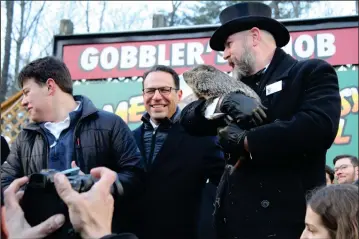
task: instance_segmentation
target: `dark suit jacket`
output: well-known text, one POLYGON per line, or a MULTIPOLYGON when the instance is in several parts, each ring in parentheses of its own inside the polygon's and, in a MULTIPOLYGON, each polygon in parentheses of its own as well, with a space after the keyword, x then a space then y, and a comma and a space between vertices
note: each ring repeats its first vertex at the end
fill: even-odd
MULTIPOLYGON (((215 184, 218 184, 224 167, 224 162, 223 155, 216 142, 216 137, 202 137, 192 136, 185 132, 181 125, 177 122, 173 124, 161 149, 157 155, 150 170, 146 173, 145 180, 145 193, 132 205, 136 208, 131 210, 131 227, 126 231, 131 231, 141 239, 151 238, 152 239, 188 239, 197 238, 200 204, 203 189, 208 178, 215 184)), ((142 131, 142 125, 133 132, 141 152, 144 150, 141 143, 142 131)), ((212 206, 208 210, 212 212, 212 206)))
MULTIPOLYGON (((250 130, 247 137, 252 159, 242 162, 238 170, 230 176, 224 201, 224 214, 218 226, 223 238, 299 238, 304 227, 304 221, 306 206, 306 193, 316 187, 325 185, 325 169, 326 153, 334 141, 338 128, 341 109, 341 102, 336 72, 327 62, 317 59, 298 61, 278 48, 275 53, 271 63, 260 81, 259 87, 253 87, 261 98, 262 102, 268 109, 267 113, 269 123, 250 130), (277 82, 282 86, 282 90, 266 95, 266 86, 277 82)), ((183 109, 180 122, 187 131, 194 135, 216 135, 218 122, 205 119, 203 115, 204 100, 198 100, 188 105, 183 109)))

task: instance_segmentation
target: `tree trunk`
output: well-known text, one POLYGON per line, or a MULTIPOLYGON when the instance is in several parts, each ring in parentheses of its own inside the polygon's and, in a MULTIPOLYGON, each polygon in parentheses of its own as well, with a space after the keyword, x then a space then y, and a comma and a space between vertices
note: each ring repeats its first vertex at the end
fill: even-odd
POLYGON ((273 16, 274 14, 273 18, 275 19, 279 19, 280 17, 280 13, 279 2, 277 1, 272 1, 270 5, 271 5, 271 7, 273 10, 273 16))
POLYGON ((7 20, 6 29, 5 41, 4 52, 3 64, 2 68, 1 77, 0 100, 1 103, 5 100, 5 96, 7 92, 7 84, 9 80, 9 70, 11 46, 11 41, 13 17, 14 5, 14 1, 6 1, 7 20))
POLYGON ((20 4, 21 13, 20 22, 20 27, 19 36, 16 42, 17 45, 16 46, 15 70, 14 75, 16 81, 19 73, 20 57, 21 47, 24 40, 24 25, 26 24, 24 20, 25 10, 25 2, 26 1, 22 0, 20 4))
POLYGON ((299 18, 301 13, 301 2, 299 1, 292 1, 293 9, 293 17, 295 18, 299 18))
POLYGON ((89 1, 87 1, 86 8, 86 24, 87 32, 89 33, 90 32, 89 21, 89 1))
POLYGON ((101 13, 99 25, 99 32, 101 32, 103 28, 104 15, 106 8, 106 3, 108 2, 104 1, 102 2, 103 6, 101 13))

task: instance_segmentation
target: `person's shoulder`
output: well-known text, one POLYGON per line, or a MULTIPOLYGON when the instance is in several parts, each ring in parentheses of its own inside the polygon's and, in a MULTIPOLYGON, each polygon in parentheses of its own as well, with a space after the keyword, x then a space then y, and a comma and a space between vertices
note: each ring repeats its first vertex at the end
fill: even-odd
POLYGON ((335 71, 333 66, 326 61, 322 59, 315 58, 313 59, 309 59, 298 61, 297 62, 295 68, 303 70, 307 70, 308 72, 312 73, 315 71, 328 71, 332 72, 335 71))
POLYGON ((110 124, 110 122, 115 123, 118 121, 122 122, 120 123, 125 123, 123 119, 118 115, 114 113, 99 109, 97 112, 97 116, 98 120, 103 121, 108 121, 110 124))
POLYGON ((141 131, 142 125, 141 123, 140 125, 132 130, 133 133, 137 133, 141 131))

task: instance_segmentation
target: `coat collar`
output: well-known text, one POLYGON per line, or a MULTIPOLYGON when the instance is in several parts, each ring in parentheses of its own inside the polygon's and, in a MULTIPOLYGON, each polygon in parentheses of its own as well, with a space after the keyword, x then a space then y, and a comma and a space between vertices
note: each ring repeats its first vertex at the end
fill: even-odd
MULTIPOLYGON (((167 118, 167 117, 162 120, 161 123, 162 126, 167 126, 169 127, 178 121, 179 121, 180 116, 181 112, 178 106, 176 109, 176 112, 174 114, 171 118, 167 118)), ((148 112, 146 112, 142 117, 141 119, 143 123, 146 128, 148 127, 153 128, 151 123, 150 120, 150 116, 148 112)))
MULTIPOLYGON (((74 98, 75 101, 80 101, 82 106, 82 110, 80 114, 80 119, 84 118, 97 112, 98 112, 98 110, 95 106, 90 99, 85 96, 77 95, 75 95, 74 98)), ((24 127, 24 129, 29 130, 36 130, 36 131, 40 130, 40 124, 42 123, 31 123, 24 127)))
POLYGON ((283 78, 284 78, 288 77, 289 73, 292 68, 297 62, 295 59, 280 48, 276 48, 274 55, 271 62, 265 72, 263 80, 264 81, 268 80, 267 84, 273 82, 275 82, 283 78), (265 76, 270 76, 270 79, 266 79, 269 78, 265 76))

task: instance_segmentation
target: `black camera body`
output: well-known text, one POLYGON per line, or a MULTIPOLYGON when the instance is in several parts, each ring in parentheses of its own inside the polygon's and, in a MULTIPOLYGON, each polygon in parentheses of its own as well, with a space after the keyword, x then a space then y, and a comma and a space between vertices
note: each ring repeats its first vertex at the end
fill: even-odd
MULTIPOLYGON (((58 195, 54 183, 54 175, 59 171, 53 170, 48 170, 48 171, 37 173, 30 175, 29 180, 24 189, 24 195, 20 203, 23 210, 25 218, 30 225, 31 226, 36 226, 50 217, 56 214, 63 214, 65 217, 65 222, 62 227, 47 237, 47 239, 58 239, 63 238, 76 239, 81 238, 79 234, 75 232, 69 218, 68 208, 67 206, 58 195)), ((66 175, 70 183, 74 190, 80 193, 89 191, 93 185, 98 180, 89 175, 66 175)), ((118 182, 111 189, 112 194, 115 194, 115 190, 121 194, 122 185, 118 182)))

